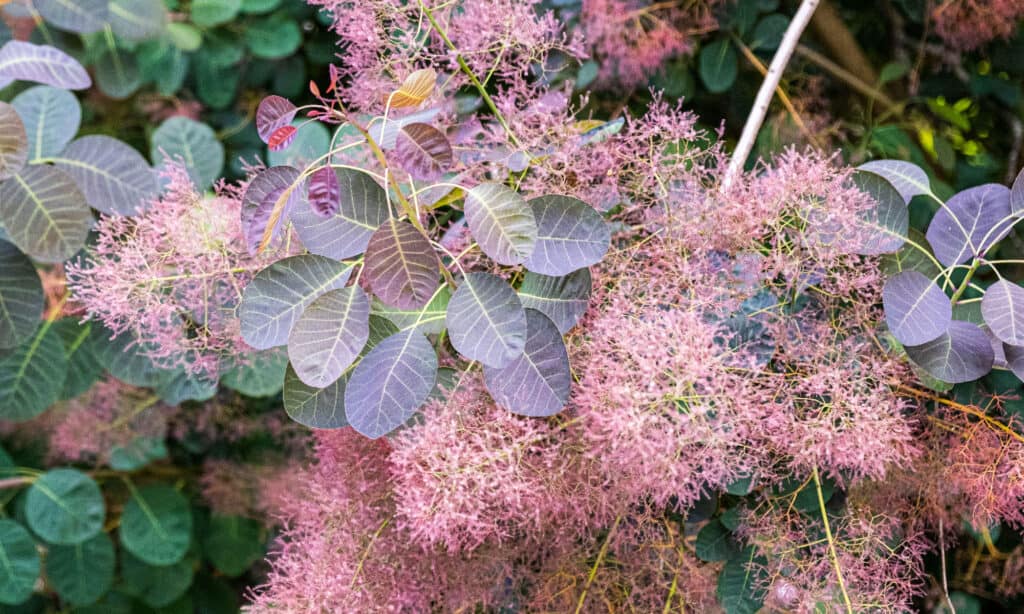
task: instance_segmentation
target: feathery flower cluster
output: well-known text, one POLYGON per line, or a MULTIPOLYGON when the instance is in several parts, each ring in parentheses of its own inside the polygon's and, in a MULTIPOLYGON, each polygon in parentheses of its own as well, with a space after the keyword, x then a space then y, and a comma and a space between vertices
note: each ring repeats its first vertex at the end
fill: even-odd
POLYGON ((591 56, 601 63, 598 78, 602 84, 630 88, 642 86, 668 59, 693 52, 694 38, 718 28, 712 10, 719 0, 701 0, 694 2, 648 2, 640 0, 583 0, 579 18, 581 28, 591 56))
POLYGON ((936 32, 947 43, 961 50, 968 51, 975 49, 995 39, 1008 37, 1015 31, 1019 20, 1024 14, 1024 0, 945 0, 935 7, 932 14, 934 19, 936 32))
POLYGON ((250 349, 241 338, 235 310, 247 281, 276 255, 249 256, 240 230, 240 199, 238 189, 225 189, 212 198, 197 192, 182 165, 170 164, 161 172, 166 185, 163 195, 140 214, 132 217, 104 216, 97 225, 98 239, 89 257, 68 266, 68 276, 75 301, 81 304, 92 318, 97 319, 117 335, 126 331, 134 335, 144 354, 163 368, 183 368, 190 374, 216 377, 223 367, 250 349))

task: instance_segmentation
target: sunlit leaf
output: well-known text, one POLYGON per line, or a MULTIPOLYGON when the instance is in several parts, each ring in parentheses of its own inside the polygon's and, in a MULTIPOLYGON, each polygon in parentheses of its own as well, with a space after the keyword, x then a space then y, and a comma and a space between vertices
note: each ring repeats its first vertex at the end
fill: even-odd
POLYGON ((394 153, 402 168, 414 178, 419 180, 432 181, 438 179, 451 166, 453 159, 452 148, 444 134, 432 126, 422 123, 412 123, 402 127, 398 133, 394 153))
POLYGON ((105 502, 99 487, 91 477, 75 469, 59 468, 47 472, 34 481, 27 494, 25 502, 25 512, 28 524, 35 533, 51 544, 66 545, 80 544, 101 532, 106 513, 105 502))
POLYGON ((300 208, 304 200, 303 187, 299 181, 300 173, 297 169, 287 166, 275 166, 259 172, 248 184, 242 200, 241 221, 242 231, 250 253, 254 254, 277 238, 292 212, 300 208))
POLYGON ((465 216, 473 237, 479 244, 484 253, 499 264, 514 265, 524 263, 533 252, 538 234, 537 224, 533 210, 527 202, 517 193, 503 185, 494 183, 485 183, 470 189, 465 198, 465 216))
POLYGON ((75 140, 59 155, 51 157, 51 161, 70 175, 81 190, 90 206, 106 214, 129 215, 148 208, 158 192, 157 178, 153 170, 137 150, 114 138, 101 135, 90 135, 75 140))
POLYGON ((505 367, 522 354, 526 343, 527 328, 526 315, 522 305, 514 290, 502 279, 489 273, 475 272, 467 274, 452 297, 448 307, 446 320, 452 344, 459 353, 468 358, 494 368, 505 367))
POLYGON ((1012 223, 1010 211, 1010 189, 998 184, 986 184, 959 192, 948 200, 943 208, 936 212, 925 235, 938 260, 944 265, 949 266, 962 263, 971 257, 983 254, 1009 232, 1012 223))
POLYGON ((310 428, 325 429, 341 428, 349 425, 345 414, 344 401, 346 377, 342 377, 327 386, 320 388, 311 387, 301 381, 290 364, 285 375, 283 391, 283 402, 285 410, 291 419, 310 428))
POLYGON ((986 334, 977 324, 954 320, 947 331, 938 338, 925 344, 916 346, 905 346, 907 356, 935 378, 948 383, 959 383, 972 381, 986 375, 991 369, 994 362, 994 351, 986 334))
POLYGON ((329 291, 309 304, 295 323, 288 339, 288 354, 292 367, 303 383, 318 388, 322 388, 339 379, 345 371, 359 355, 369 336, 369 301, 358 284, 329 291))
POLYGON ((60 29, 78 34, 87 34, 96 32, 102 29, 107 18, 107 8, 108 0, 33 0, 33 5, 46 22, 60 29))
POLYGON ((438 366, 435 350, 423 334, 415 329, 395 334, 381 342, 361 360, 354 370, 345 390, 345 408, 348 421, 360 433, 371 438, 381 437, 405 423, 426 400, 435 385, 438 366))
POLYGON ((295 229, 304 247, 312 253, 336 259, 350 258, 364 252, 372 235, 388 218, 388 205, 386 192, 368 174, 348 169, 334 169, 340 197, 337 212, 328 218, 322 217, 313 210, 311 205, 301 205, 294 210, 291 217, 295 229))
POLYGON ((5 241, 0 241, 0 348, 15 348, 31 337, 38 327, 44 304, 44 296, 41 280, 32 262, 13 245, 5 241))
POLYGON ((207 125, 182 116, 175 116, 164 121, 152 135, 150 153, 150 158, 154 164, 161 164, 167 159, 181 159, 186 166, 193 181, 200 190, 208 189, 220 175, 223 168, 225 155, 223 146, 218 140, 213 130, 207 125))
POLYGON ((900 160, 877 160, 862 164, 857 168, 880 176, 889 182, 903 198, 904 202, 908 204, 915 195, 931 194, 929 179, 925 171, 913 163, 900 160))
POLYGON ((597 263, 603 258, 610 245, 610 230, 599 213, 582 201, 566 196, 550 195, 533 199, 529 201, 535 217, 538 231, 535 247, 524 264, 530 271, 552 276, 562 276, 597 263))
POLYGON ((39 85, 26 90, 14 98, 11 103, 23 120, 27 134, 30 160, 35 160, 59 154, 71 141, 79 130, 82 114, 80 105, 76 97, 66 90, 44 85, 39 85))
POLYGON ((119 532, 121 543, 130 553, 145 562, 155 565, 172 565, 183 558, 189 546, 192 530, 192 516, 188 501, 175 488, 162 484, 152 484, 131 490, 131 497, 125 505, 121 517, 119 532))
POLYGON ((883 289, 883 302, 887 323, 891 332, 903 345, 921 345, 937 338, 948 330, 952 317, 952 306, 947 296, 933 280, 916 271, 905 271, 888 279, 883 289))
POLYGON ((534 309, 543 313, 555 324, 561 334, 567 333, 578 321, 586 311, 591 293, 592 280, 589 269, 584 268, 562 277, 552 277, 531 272, 527 272, 519 289, 518 296, 524 308, 534 309))
POLYGON ((403 330, 415 327, 425 334, 439 334, 445 327, 447 309, 451 296, 451 291, 448 286, 444 284, 436 293, 433 299, 424 307, 420 309, 406 310, 394 308, 376 299, 372 303, 371 312, 380 316, 395 324, 398 328, 403 330))
POLYGON ((1024 346, 1024 289, 1015 283, 1005 280, 999 280, 990 286, 986 291, 981 303, 981 309, 985 322, 994 335, 1001 341, 1008 344, 1018 346, 1024 346))
POLYGON ((568 355, 561 334, 553 323, 543 313, 526 308, 527 335, 524 351, 503 368, 484 367, 484 372, 487 389, 498 404, 514 413, 535 417, 549 416, 561 411, 569 397, 571 378, 568 355))
POLYGON ((19 114, 14 106, 5 102, 0 102, 0 181, 6 180, 12 177, 23 169, 28 158, 29 151, 26 128, 19 114))
POLYGON ((257 273, 245 289, 239 309, 242 338, 255 349, 265 349, 286 344, 293 325, 307 305, 325 292, 344 286, 352 271, 351 265, 314 255, 302 255, 285 258, 274 263, 257 273))
POLYGON ((91 78, 79 62, 62 51, 54 47, 13 40, 5 44, 0 50, 0 87, 4 87, 13 81, 18 80, 36 82, 59 88, 77 90, 89 88, 92 84, 91 78))
POLYGON ((115 570, 115 555, 113 543, 105 533, 100 532, 83 543, 72 545, 55 545, 48 549, 46 560, 47 579, 64 602, 76 605, 88 605, 94 603, 108 591, 113 583, 115 570))
POLYGON ((94 219, 85 198, 67 173, 54 167, 39 165, 29 165, 14 177, 0 184, 0 220, 7 231, 11 241, 23 251, 39 261, 50 263, 60 262, 76 254, 83 246, 94 219))
POLYGON ((271 151, 280 151, 288 147, 294 140, 298 131, 296 127, 291 125, 286 125, 275 130, 267 141, 268 147, 271 151))
POLYGON ((364 277, 377 297, 387 304, 400 309, 419 309, 427 304, 437 287, 440 262, 429 240, 410 223, 390 218, 373 234, 366 248, 364 277))
POLYGON ((390 96, 390 107, 395 108, 401 108, 418 106, 429 97, 434 88, 437 76, 433 70, 428 68, 414 71, 407 76, 399 89, 390 96))
POLYGON ((41 569, 39 556, 35 542, 27 530, 14 520, 3 518, 0 522, 0 549, 7 564, 0 568, 0 603, 8 605, 18 605, 28 600, 32 594, 41 569))
POLYGON ((282 127, 290 125, 294 119, 297 112, 296 106, 284 97, 273 95, 267 97, 262 100, 257 110, 256 119, 257 132, 265 144, 275 132, 282 127))

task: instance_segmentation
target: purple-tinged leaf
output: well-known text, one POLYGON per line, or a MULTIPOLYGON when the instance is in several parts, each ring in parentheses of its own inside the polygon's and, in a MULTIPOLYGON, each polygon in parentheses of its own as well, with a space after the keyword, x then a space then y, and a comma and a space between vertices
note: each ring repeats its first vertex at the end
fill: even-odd
POLYGON ((63 152, 49 160, 69 174, 82 191, 90 205, 104 213, 114 215, 130 215, 147 208, 158 193, 159 188, 155 172, 137 150, 114 138, 102 135, 91 135, 74 140, 63 152))
POLYGON ((1010 189, 998 184, 986 184, 962 191, 950 198, 934 216, 927 230, 926 238, 934 250, 936 257, 943 265, 948 266, 962 263, 974 256, 982 255, 1009 232, 1012 226, 1010 215, 1010 189))
MULTIPOLYGON (((862 255, 878 255, 895 252, 904 245, 909 231, 909 210, 902 197, 890 183, 880 176, 869 172, 859 171, 853 175, 854 184, 863 192, 867 193, 876 203, 874 207, 860 214, 854 232, 854 239, 857 244, 852 252, 862 255)), ((846 229, 840 229, 839 233, 845 233, 846 229)))
POLYGON ((296 168, 285 166, 275 166, 260 172, 249 184, 243 196, 241 215, 241 227, 250 253, 255 254, 261 249, 269 232, 270 240, 275 239, 292 212, 296 210, 304 200, 303 186, 299 185, 300 173, 296 168))
POLYGON ((34 0, 33 4, 45 21, 59 29, 78 34, 88 34, 96 32, 102 29, 108 17, 108 0, 34 0))
POLYGON ((340 191, 340 203, 336 214, 325 219, 320 216, 308 205, 299 206, 292 214, 292 221, 303 246, 312 253, 336 259, 350 258, 364 252, 372 235, 389 217, 387 195, 371 176, 365 173, 348 169, 335 169, 340 191))
POLYGON ((553 415, 561 411, 569 397, 571 381, 569 359, 562 337, 554 323, 543 314, 531 309, 526 309, 527 334, 524 352, 505 367, 499 369, 484 367, 485 384, 497 404, 514 413, 534 417, 544 417, 553 415))
POLYGON ((322 388, 316 388, 306 385, 301 381, 290 364, 285 374, 282 396, 285 410, 291 419, 310 428, 323 429, 336 429, 348 426, 344 405, 346 378, 342 377, 322 388))
POLYGON ((444 134, 432 126, 422 123, 412 123, 402 127, 398 133, 394 153, 399 163, 415 180, 435 181, 451 166, 453 159, 452 149, 444 134))
POLYGON ((994 335, 1000 340, 1011 345, 1024 346, 1024 289, 1012 282, 1004 280, 999 280, 987 289, 981 303, 981 309, 985 322, 994 335))
POLYGON ((308 194, 309 205, 312 211, 322 218, 327 219, 337 214, 340 208, 341 192, 341 187, 337 174, 333 168, 326 166, 318 169, 310 175, 308 194))
POLYGON ((898 341, 905 345, 920 345, 936 339, 948 330, 952 319, 952 306, 947 296, 931 279, 917 271, 904 271, 887 280, 883 289, 883 302, 887 324, 898 341))
POLYGON ((394 334, 381 342, 362 359, 354 370, 346 386, 344 403, 348 422, 360 433, 370 438, 378 438, 394 430, 406 422, 427 399, 435 384, 438 367, 436 352, 422 332, 413 329, 394 334))
POLYGON ((28 137, 30 156, 32 161, 61 153, 72 140, 79 130, 82 114, 81 107, 76 97, 66 90, 43 85, 38 85, 25 90, 13 99, 11 103, 17 111, 24 123, 28 137))
POLYGON ((0 102, 0 181, 10 179, 24 168, 28 158, 28 143, 26 129, 21 118, 13 106, 5 102, 0 102))
POLYGON ((1010 198, 1011 206, 1011 212, 1016 216, 1024 215, 1024 169, 1022 169, 1016 177, 1012 185, 1010 198))
POLYGON ((278 129, 291 124, 295 117, 297 112, 296 106, 288 100, 280 96, 272 95, 263 99, 258 107, 256 115, 256 123, 258 134, 263 142, 269 143, 271 137, 278 129))
POLYGON ((551 276, 563 276, 601 261, 610 246, 610 230, 601 215, 583 201, 566 196, 550 195, 533 199, 528 202, 533 211, 538 229, 537 240, 532 253, 524 264, 531 271, 551 276))
POLYGON ((1016 346, 1008 344, 1003 344, 1003 349, 1005 357, 1006 365, 1018 378, 1024 380, 1024 347, 1016 346))
POLYGON ((259 271, 246 287, 238 310, 243 340, 258 351, 286 344, 293 326, 307 305, 326 292, 344 286, 352 271, 351 265, 314 255, 301 255, 282 259, 259 271))
POLYGON ((368 127, 368 131, 375 142, 385 151, 394 149, 396 145, 399 131, 405 126, 415 123, 427 123, 436 119, 443 109, 440 105, 411 113, 402 117, 389 118, 387 122, 380 122, 368 127))
POLYGON ((89 88, 92 84, 91 78, 79 62, 62 51, 54 47, 13 40, 0 47, 0 87, 4 87, 12 81, 20 80, 40 83, 63 89, 81 90, 89 88))
POLYGON ((532 208, 518 193, 501 184, 493 183, 485 183, 470 189, 465 197, 465 216, 472 235, 486 255, 499 264, 508 265, 522 264, 529 258, 534 249, 538 232, 536 220, 532 208))
POLYGON ((912 198, 917 195, 931 194, 930 184, 928 177, 924 170, 912 163, 899 160, 876 160, 859 165, 858 170, 868 171, 880 176, 886 180, 899 192, 905 203, 909 204, 912 198))
POLYGON ((384 222, 369 240, 364 259, 364 276, 375 295, 390 306, 406 310, 423 308, 429 302, 438 284, 440 262, 429 240, 417 229, 409 223, 391 218, 384 222))
POLYGON ((57 263, 73 256, 84 246, 88 233, 95 221, 84 196, 67 173, 52 166, 40 165, 28 165, 14 177, 0 184, 0 223, 7 232, 12 242, 35 260, 47 263, 57 263))
POLYGON ((586 311, 591 294, 592 280, 589 269, 584 268, 562 277, 552 277, 531 272, 527 272, 517 293, 524 308, 537 310, 546 315, 556 326, 561 334, 567 333, 578 321, 586 311))
POLYGON ((316 388, 323 388, 339 379, 345 371, 359 355, 369 336, 369 324, 370 306, 366 295, 357 284, 328 291, 308 305, 293 326, 288 341, 288 354, 292 367, 303 383, 316 388))
POLYGON ((975 380, 990 372, 994 362, 994 351, 987 335, 978 325, 968 322, 954 320, 947 331, 934 340, 924 344, 915 346, 905 346, 908 357, 932 376, 946 383, 961 383, 975 380))
POLYGON ((505 367, 522 354, 525 346, 527 329, 525 311, 515 291, 501 278, 488 273, 476 272, 466 275, 449 302, 446 319, 451 342, 455 349, 464 356, 493 368, 505 367))
POLYGON ((267 142, 270 151, 280 151, 286 149, 295 140, 298 130, 294 125, 287 125, 279 128, 273 132, 267 142))

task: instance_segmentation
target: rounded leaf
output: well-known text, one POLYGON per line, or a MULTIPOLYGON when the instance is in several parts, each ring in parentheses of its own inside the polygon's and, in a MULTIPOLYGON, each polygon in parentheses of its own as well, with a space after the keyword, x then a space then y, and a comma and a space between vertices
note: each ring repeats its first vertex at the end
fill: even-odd
POLYGON ((255 562, 261 558, 265 550, 265 534, 260 523, 252 519, 235 516, 212 515, 203 538, 203 547, 214 567, 222 573, 230 577, 240 576, 255 562))
POLYGON ((223 146, 218 140, 213 130, 207 125, 182 116, 175 116, 164 121, 152 135, 150 153, 150 157, 154 164, 160 164, 167 159, 174 160, 179 158, 184 162, 193 181, 200 190, 208 189, 220 175, 224 165, 225 154, 223 146))
POLYGON ((78 34, 87 34, 96 32, 102 29, 107 18, 107 8, 108 0, 34 0, 33 3, 36 9, 46 22, 60 29, 78 34))
POLYGON ((62 170, 50 166, 29 165, 14 177, 0 184, 0 221, 8 233, 11 241, 35 260, 48 263, 57 263, 73 256, 83 247, 94 220, 87 201, 70 176, 62 170))
POLYGON ((475 272, 467 274, 449 302, 446 320, 452 344, 459 353, 468 358, 493 368, 505 367, 522 354, 526 344, 527 330, 526 314, 517 294, 503 279, 488 273, 475 272))
POLYGON ((120 540, 125 549, 143 561, 153 565, 170 565, 182 560, 188 548, 192 530, 192 517, 188 501, 175 489, 167 485, 153 484, 132 490, 132 495, 123 510, 120 527, 120 540))
POLYGON ((68 369, 68 362, 60 335, 52 327, 44 325, 13 351, 0 358, 0 419, 12 421, 23 421, 36 417, 61 398, 68 369))
POLYGON ((28 531, 14 520, 3 518, 0 522, 0 554, 6 564, 0 567, 0 603, 8 605, 17 605, 27 601, 32 594, 40 572, 40 561, 36 545, 28 531))
POLYGON ((713 93, 721 93, 726 91, 734 84, 738 70, 738 55, 730 40, 726 38, 722 38, 703 47, 700 52, 698 60, 698 72, 707 89, 713 93))
POLYGON ((423 123, 411 123, 404 126, 398 131, 394 153, 401 166, 409 175, 418 180, 431 181, 438 179, 452 165, 453 155, 451 146, 443 133, 430 125, 423 123))
POLYGON ((174 372, 163 369, 154 364, 146 353, 153 348, 139 342, 129 329, 113 337, 110 331, 98 323, 94 323, 91 334, 95 343, 95 350, 98 361, 112 376, 130 385, 140 387, 158 387, 174 372))
POLYGON ((282 127, 290 125, 296 116, 297 110, 296 106, 288 100, 280 96, 272 95, 263 99, 257 109, 256 120, 257 131, 262 141, 268 143, 272 134, 282 127))
POLYGON ((242 0, 192 0, 191 7, 191 21, 197 26, 208 28, 224 24, 229 22, 237 17, 242 5, 242 0))
POLYGON ((37 45, 27 42, 13 40, 6 43, 0 50, 0 88, 16 80, 36 82, 64 89, 82 90, 93 85, 88 73, 77 60, 57 48, 45 45, 37 45))
POLYGON ((438 284, 440 262, 429 240, 417 229, 409 223, 392 218, 384 222, 371 237, 366 250, 364 276, 375 295, 387 304, 400 309, 418 309, 424 307, 430 300, 438 284))
POLYGON ((861 213, 858 217, 856 239, 858 243, 853 251, 861 255, 880 255, 897 251, 905 244, 909 229, 909 211, 903 198, 889 182, 880 176, 869 172, 859 171, 853 175, 853 182, 862 191, 872 197, 876 204, 870 209, 861 213))
POLYGON ((952 306, 947 296, 930 278, 916 271, 904 271, 887 280, 883 289, 883 303, 887 324, 898 341, 905 345, 918 345, 934 340, 947 331, 952 320, 952 306))
POLYGON ((533 252, 538 233, 537 224, 532 208, 520 195, 504 185, 493 183, 485 183, 470 189, 465 198, 465 216, 472 235, 486 255, 498 263, 505 265, 514 265, 524 263, 533 252))
POLYGON ((110 0, 108 7, 108 18, 112 29, 119 37, 131 41, 140 41, 157 37, 161 34, 167 24, 168 19, 166 9, 162 0, 110 0))
POLYGON ((946 267, 962 263, 974 256, 981 255, 1006 235, 1011 228, 1010 211, 1010 189, 998 184, 986 184, 959 192, 948 200, 936 213, 928 227, 926 238, 934 250, 936 258, 946 267))
POLYGON ((311 122, 303 120, 297 120, 291 125, 297 129, 294 135, 288 136, 287 141, 281 143, 279 149, 269 149, 267 157, 268 163, 272 165, 289 165, 304 168, 308 165, 322 158, 329 150, 331 143, 331 133, 321 122, 311 122))
POLYGON ((694 546, 697 558, 706 562, 727 561, 737 553, 737 549, 733 541, 731 533, 719 520, 715 519, 706 524, 698 533, 694 546))
POLYGON ((1011 212, 1017 216, 1024 214, 1024 169, 1022 169, 1016 177, 1012 185, 1010 198, 1011 204, 1011 212))
POLYGON ((370 303, 363 291, 357 284, 329 291, 309 304, 295 323, 288 340, 288 355, 294 371, 305 384, 317 388, 322 388, 338 380, 359 355, 369 336, 370 303))
POLYGON ((407 76, 399 89, 394 92, 390 97, 389 103, 392 108, 401 108, 418 106, 430 95, 434 88, 437 76, 431 68, 415 70, 407 76))
POLYGON ((366 355, 355 368, 345 390, 345 410, 348 421, 358 432, 370 438, 378 438, 394 430, 406 422, 426 400, 435 385, 438 367, 437 357, 434 349, 422 333, 414 329, 395 334, 383 340, 366 355))
POLYGON ((15 175, 23 169, 27 161, 29 152, 26 128, 19 114, 14 106, 5 102, 0 102, 0 181, 9 179, 15 175))
POLYGON ((108 591, 113 583, 115 568, 115 555, 113 543, 105 533, 101 532, 84 542, 73 545, 56 545, 49 548, 46 559, 47 579, 64 602, 77 606, 93 604, 108 591))
POLYGON ((41 281, 33 263, 13 245, 5 241, 0 241, 0 348, 6 349, 15 348, 31 337, 40 324, 40 318, 44 305, 44 295, 41 281))
POLYGON ((524 264, 531 271, 551 276, 562 276, 600 262, 610 246, 610 230, 601 215, 584 202, 567 196, 551 195, 533 199, 528 202, 535 216, 538 230, 536 243, 532 253, 524 264))
POLYGON ((184 594, 192 584, 194 572, 192 562, 186 558, 169 566, 154 566, 142 561, 128 552, 121 552, 121 573, 124 592, 137 597, 152 608, 161 608, 172 604, 184 594))
POLYGON ((527 272, 518 291, 519 298, 524 308, 537 310, 546 315, 556 326, 561 334, 567 333, 580 319, 588 307, 592 286, 592 279, 589 269, 583 268, 568 275, 560 277, 554 277, 531 272, 527 272))
POLYGON ((128 97, 135 93, 143 84, 144 78, 134 55, 116 47, 109 48, 101 54, 95 63, 95 76, 97 85, 104 94, 111 98, 120 100, 128 97))
POLYGON ((266 349, 286 344, 293 325, 307 305, 325 292, 344 286, 351 273, 352 266, 313 254, 283 258, 257 273, 244 290, 239 310, 242 338, 255 349, 266 349))
POLYGON ((93 324, 80 322, 77 317, 65 317, 54 322, 53 327, 57 332, 63 343, 68 362, 68 370, 67 375, 61 396, 63 400, 71 399, 85 393, 103 374, 104 368, 99 358, 95 339, 91 333, 93 324))
POLYGON ((1014 374, 1020 379, 1024 380, 1024 347, 1011 345, 1007 344, 1003 344, 1003 351, 1007 365, 1014 374))
POLYGON ((263 397, 272 396, 281 391, 288 361, 286 352, 277 349, 260 352, 256 352, 246 355, 244 364, 238 364, 225 373, 221 379, 221 384, 244 395, 252 397, 263 397))
POLYGON ((387 305, 380 301, 375 299, 371 306, 372 313, 385 318, 401 330, 409 328, 417 328, 426 335, 439 334, 444 330, 447 311, 451 296, 451 291, 447 285, 442 285, 427 305, 419 309, 409 310, 398 309, 387 305))
POLYGON ((132 147, 114 138, 101 135, 90 135, 75 140, 59 155, 51 157, 51 161, 70 175, 81 190, 90 206, 104 213, 112 215, 130 215, 147 208, 156 197, 159 189, 156 175, 143 156, 132 147))
POLYGON ((882 177, 892 185, 902 197, 905 203, 909 204, 912 198, 917 195, 931 194, 930 184, 928 177, 924 170, 912 163, 900 160, 877 160, 861 164, 857 169, 869 172, 882 177))
POLYGON ((999 280, 987 289, 981 303, 981 308, 985 323, 996 337, 1001 341, 1011 345, 1024 346, 1024 289, 1012 282, 1005 280, 999 280))
POLYGON ((326 429, 342 428, 348 425, 344 407, 344 397, 347 377, 341 377, 321 389, 305 385, 289 364, 285 374, 283 392, 283 403, 286 413, 295 421, 311 428, 326 429))
POLYGON ((51 544, 64 545, 80 544, 98 534, 102 529, 106 513, 104 499, 96 482, 86 474, 73 469, 59 468, 47 472, 33 482, 26 496, 25 513, 28 524, 35 533, 51 544))
POLYGON ((908 357, 935 378, 948 383, 960 383, 972 381, 986 375, 991 369, 994 362, 994 351, 988 337, 980 327, 973 323, 954 320, 947 331, 938 338, 922 345, 905 347, 908 357))
MULTIPOLYGON (((372 235, 389 217, 387 194, 368 174, 350 169, 333 169, 337 184, 339 197, 335 214, 325 218, 310 206, 300 205, 292 214, 291 218, 295 229, 304 247, 314 254, 336 259, 343 259, 353 257, 364 252, 372 235)), ((313 197, 314 189, 311 183, 309 197, 313 197)), ((321 190, 318 186, 316 191, 319 195, 321 190)))
POLYGON ((54 156, 61 153, 79 130, 82 114, 81 107, 76 97, 66 90, 44 85, 39 85, 26 90, 14 98, 11 103, 23 121, 27 135, 30 160, 54 156))
POLYGON ((300 183, 300 172, 291 166, 274 166, 260 172, 248 185, 242 199, 241 222, 243 235, 251 254, 257 253, 263 244, 270 228, 269 236, 271 241, 280 234, 280 230, 292 212, 298 208, 303 200, 303 187, 300 183))
POLYGON ((340 208, 341 192, 341 187, 336 170, 326 165, 314 171, 310 176, 308 194, 308 198, 312 211, 322 218, 327 219, 337 214, 340 208))
POLYGON ((571 382, 569 359, 561 334, 552 321, 539 311, 526 309, 527 335, 524 351, 505 367, 498 369, 485 366, 484 371, 486 386, 496 403, 514 413, 534 417, 551 416, 561 411, 569 397, 571 382))

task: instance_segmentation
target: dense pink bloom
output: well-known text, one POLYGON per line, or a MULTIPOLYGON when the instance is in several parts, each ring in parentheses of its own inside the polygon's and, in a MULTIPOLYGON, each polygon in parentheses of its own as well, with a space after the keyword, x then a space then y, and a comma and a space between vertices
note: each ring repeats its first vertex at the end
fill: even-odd
POLYGON ((162 172, 166 185, 164 194, 142 213, 133 217, 104 216, 97 225, 98 238, 89 259, 69 265, 68 272, 74 300, 83 306, 91 318, 98 320, 115 333, 130 332, 137 338, 143 352, 163 368, 183 368, 191 374, 215 377, 227 362, 249 350, 240 335, 236 309, 249 278, 275 258, 273 253, 250 257, 240 229, 240 199, 237 192, 225 191, 211 198, 196 192, 184 167, 171 164, 162 172))
POLYGON ((936 32, 949 44, 963 50, 973 50, 997 38, 1007 38, 1016 31, 1018 22, 1024 14, 1024 0, 943 0, 934 9, 932 15, 934 19, 936 32))

